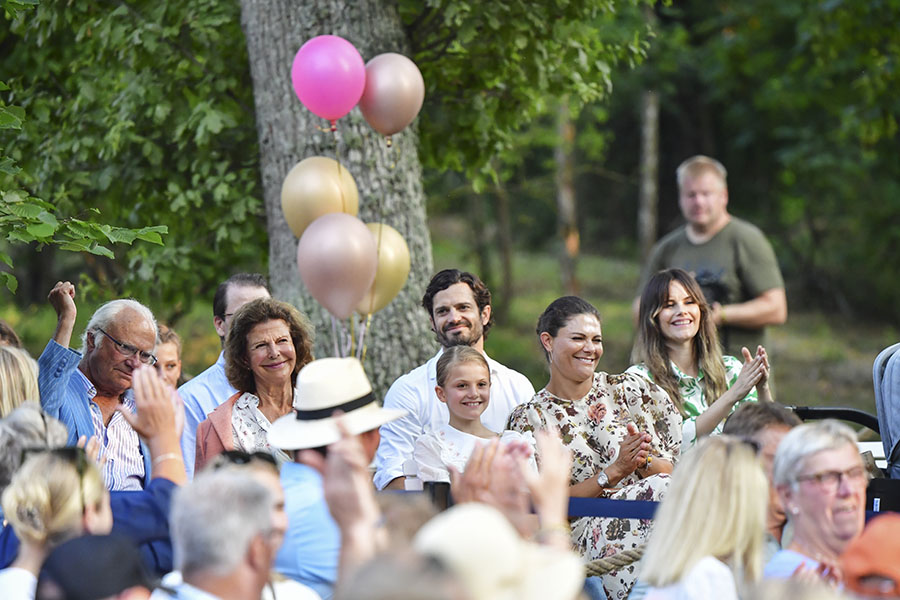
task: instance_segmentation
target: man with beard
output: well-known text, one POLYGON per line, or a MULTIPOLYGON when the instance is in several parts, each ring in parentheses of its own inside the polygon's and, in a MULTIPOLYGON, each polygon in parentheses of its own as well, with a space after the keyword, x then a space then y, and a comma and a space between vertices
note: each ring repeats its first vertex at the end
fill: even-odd
MULTIPOLYGON (((449 413, 446 405, 438 400, 436 393, 436 364, 444 349, 457 345, 468 345, 484 353, 484 340, 492 324, 490 292, 477 276, 454 269, 446 269, 436 274, 429 283, 421 303, 429 314, 431 325, 441 349, 429 361, 397 379, 384 397, 384 408, 405 410, 407 416, 381 426, 381 440, 375 460, 377 470, 373 480, 378 488, 403 489, 403 463, 412 457, 416 439, 428 429, 449 423, 449 413)), ((505 429, 507 417, 514 407, 534 396, 534 388, 525 376, 485 356, 491 371, 490 403, 481 417, 482 423, 490 430, 500 432, 505 429)))

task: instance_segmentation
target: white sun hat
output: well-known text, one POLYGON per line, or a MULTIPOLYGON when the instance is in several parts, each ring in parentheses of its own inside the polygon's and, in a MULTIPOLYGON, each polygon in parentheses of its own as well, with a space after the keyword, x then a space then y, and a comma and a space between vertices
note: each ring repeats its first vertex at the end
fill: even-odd
POLYGON ((413 542, 413 548, 423 555, 435 557, 460 580, 472 600, 575 600, 583 588, 585 576, 585 568, 581 558, 573 552, 536 544, 523 539, 504 515, 489 505, 471 502, 454 506, 433 518, 418 531, 413 542))
POLYGON ((285 450, 292 450, 321 447, 338 441, 341 436, 333 416, 334 411, 340 410, 344 413, 342 420, 350 434, 360 434, 406 415, 406 411, 382 408, 377 402, 362 365, 355 357, 342 358, 326 358, 315 360, 304 366, 298 374, 294 394, 294 410, 274 422, 268 433, 268 441, 274 447, 285 450))

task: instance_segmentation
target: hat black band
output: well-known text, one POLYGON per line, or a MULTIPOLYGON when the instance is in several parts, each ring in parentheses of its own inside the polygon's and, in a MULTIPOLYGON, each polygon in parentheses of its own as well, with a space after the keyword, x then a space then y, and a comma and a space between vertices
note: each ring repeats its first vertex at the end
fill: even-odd
POLYGON ((303 410, 295 409, 297 420, 317 420, 331 417, 334 411, 340 410, 346 413, 356 410, 375 401, 374 393, 370 392, 369 393, 357 399, 335 406, 328 408, 316 410, 303 410))

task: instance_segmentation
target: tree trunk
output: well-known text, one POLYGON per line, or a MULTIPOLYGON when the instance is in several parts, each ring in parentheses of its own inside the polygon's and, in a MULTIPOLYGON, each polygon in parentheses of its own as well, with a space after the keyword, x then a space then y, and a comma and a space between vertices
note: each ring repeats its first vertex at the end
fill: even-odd
POLYGON ((296 270, 296 239, 284 220, 279 196, 284 175, 300 160, 315 155, 334 157, 352 172, 360 192, 360 218, 365 222, 385 222, 401 232, 409 247, 412 264, 408 283, 391 305, 374 315, 367 340, 366 370, 377 394, 382 395, 396 377, 424 361, 437 348, 419 301, 432 273, 431 243, 425 219, 424 198, 415 127, 411 127, 395 136, 390 151, 382 138, 367 125, 357 109, 338 121, 337 145, 330 131, 319 130, 328 124, 305 109, 292 90, 290 72, 294 55, 305 41, 322 34, 336 34, 353 43, 365 60, 388 51, 409 54, 408 43, 393 3, 374 0, 241 0, 241 19, 247 45, 253 83, 262 180, 269 238, 269 273, 274 296, 294 304, 311 318, 317 333, 316 356, 334 355, 329 314, 307 293, 296 270))
POLYGON ((563 243, 560 254, 561 276, 563 287, 567 294, 576 295, 580 292, 576 274, 576 268, 580 245, 580 239, 577 218, 577 205, 574 182, 574 149, 575 129, 573 124, 567 99, 563 98, 559 105, 557 117, 557 126, 558 140, 555 152, 558 219, 560 235, 563 243))
POLYGON ((642 121, 640 184, 638 214, 638 237, 641 254, 642 263, 645 263, 656 240, 657 232, 659 133, 659 98, 657 92, 648 89, 643 92, 642 99, 642 121))

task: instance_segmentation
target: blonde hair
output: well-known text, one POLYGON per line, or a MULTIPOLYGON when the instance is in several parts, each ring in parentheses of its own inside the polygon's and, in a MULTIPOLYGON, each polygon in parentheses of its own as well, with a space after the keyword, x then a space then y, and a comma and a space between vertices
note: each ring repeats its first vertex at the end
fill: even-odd
POLYGON ((486 370, 488 374, 488 380, 490 383, 490 368, 483 354, 470 346, 462 345, 457 346, 453 346, 444 350, 436 365, 436 382, 438 386, 443 387, 452 368, 459 364, 466 363, 477 363, 483 366, 486 370))
POLYGON ((710 173, 720 179, 723 187, 727 186, 727 171, 723 164, 717 160, 703 155, 696 155, 686 160, 680 164, 676 171, 676 177, 679 188, 683 186, 686 179, 695 178, 705 173, 710 173))
POLYGON ((19 406, 28 401, 40 402, 38 383, 38 366, 36 361, 23 349, 10 346, 0 346, 0 418, 4 418, 19 406))
POLYGON ((108 494, 97 466, 85 456, 82 450, 72 448, 73 456, 80 452, 81 467, 54 451, 40 452, 27 458, 2 494, 2 505, 4 514, 19 539, 36 545, 53 547, 82 533, 82 519, 86 506, 99 507, 108 494))
POLYGON ((724 435, 705 438, 686 454, 675 468, 667 493, 656 514, 653 531, 647 546, 640 578, 651 585, 659 587, 677 583, 702 558, 712 556, 728 564, 736 575, 736 584, 740 587, 745 582, 755 582, 761 577, 763 536, 768 495, 768 485, 761 465, 752 447, 740 439, 724 435))

